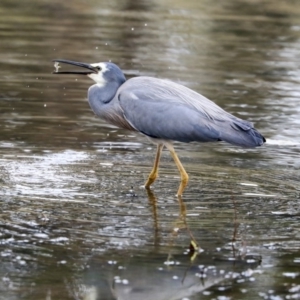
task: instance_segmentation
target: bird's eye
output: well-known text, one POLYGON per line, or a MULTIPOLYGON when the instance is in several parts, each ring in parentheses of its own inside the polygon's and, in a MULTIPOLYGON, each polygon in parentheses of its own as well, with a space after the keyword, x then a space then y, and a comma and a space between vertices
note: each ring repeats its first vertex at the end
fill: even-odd
POLYGON ((103 69, 99 66, 98 66, 95 68, 99 71, 101 71, 103 69))

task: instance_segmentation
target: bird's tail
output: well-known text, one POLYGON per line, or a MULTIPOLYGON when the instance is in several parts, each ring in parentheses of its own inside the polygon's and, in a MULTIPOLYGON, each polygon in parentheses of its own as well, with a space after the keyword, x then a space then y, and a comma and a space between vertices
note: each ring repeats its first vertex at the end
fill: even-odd
POLYGON ((226 126, 227 128, 222 127, 221 134, 221 140, 237 146, 249 148, 256 147, 263 145, 266 141, 264 137, 255 129, 251 123, 240 119, 234 119, 231 123, 226 126))

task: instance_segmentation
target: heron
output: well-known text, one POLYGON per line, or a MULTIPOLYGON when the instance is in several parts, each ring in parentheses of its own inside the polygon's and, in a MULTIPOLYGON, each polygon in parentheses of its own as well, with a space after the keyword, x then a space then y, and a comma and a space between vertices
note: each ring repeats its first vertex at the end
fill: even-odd
POLYGON ((182 85, 166 79, 143 76, 134 77, 127 80, 121 69, 113 62, 86 63, 62 59, 54 59, 55 74, 69 74, 86 75, 97 83, 88 88, 88 102, 93 112, 99 117, 109 123, 121 128, 138 132, 144 135, 157 145, 156 155, 152 169, 145 183, 145 188, 149 189, 158 176, 159 161, 164 147, 168 149, 180 173, 181 179, 177 194, 181 196, 188 183, 189 177, 175 151, 173 145, 174 141, 187 143, 192 142, 216 142, 223 141, 240 147, 251 148, 263 145, 267 140, 255 129, 252 123, 237 117, 227 112, 212 101, 200 94, 182 85), (59 71, 60 63, 81 67, 81 71, 59 71))

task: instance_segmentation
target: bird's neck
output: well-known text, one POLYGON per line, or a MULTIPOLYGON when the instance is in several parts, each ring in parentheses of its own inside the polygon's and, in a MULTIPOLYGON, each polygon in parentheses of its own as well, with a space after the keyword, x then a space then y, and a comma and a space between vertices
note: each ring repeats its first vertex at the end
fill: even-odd
POLYGON ((90 87, 88 91, 88 100, 91 108, 94 112, 94 113, 100 117, 104 117, 101 115, 105 112, 104 106, 106 106, 110 104, 110 103, 114 98, 120 85, 116 82, 110 82, 103 86, 96 84, 90 87))

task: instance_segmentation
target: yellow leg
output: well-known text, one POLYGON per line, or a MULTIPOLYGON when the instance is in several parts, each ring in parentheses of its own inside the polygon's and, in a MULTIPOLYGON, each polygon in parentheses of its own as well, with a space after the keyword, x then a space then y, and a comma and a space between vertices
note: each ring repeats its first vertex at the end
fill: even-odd
POLYGON ((166 146, 170 152, 173 159, 180 173, 181 177, 181 181, 177 194, 177 196, 181 196, 184 190, 187 185, 189 177, 187 173, 181 163, 172 145, 171 144, 167 144, 166 146))
POLYGON ((153 168, 145 184, 145 187, 148 188, 149 188, 151 184, 155 181, 158 175, 158 167, 161 155, 161 153, 163 149, 164 145, 162 144, 158 144, 157 146, 157 150, 155 159, 154 163, 153 168))

